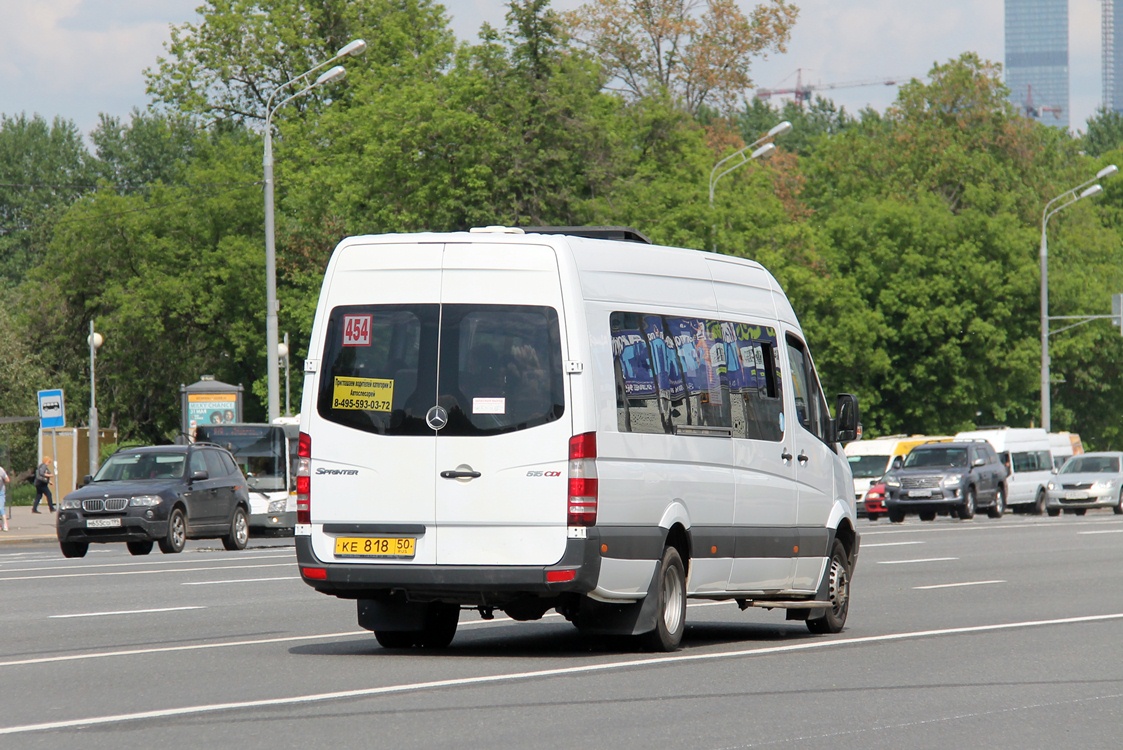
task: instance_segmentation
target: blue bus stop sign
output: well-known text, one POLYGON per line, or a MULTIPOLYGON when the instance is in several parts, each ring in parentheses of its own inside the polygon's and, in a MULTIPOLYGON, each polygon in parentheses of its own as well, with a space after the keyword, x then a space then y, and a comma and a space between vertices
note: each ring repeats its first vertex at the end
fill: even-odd
POLYGON ((65 427, 65 414, 63 389, 45 390, 38 391, 38 399, 40 423, 40 429, 65 427))

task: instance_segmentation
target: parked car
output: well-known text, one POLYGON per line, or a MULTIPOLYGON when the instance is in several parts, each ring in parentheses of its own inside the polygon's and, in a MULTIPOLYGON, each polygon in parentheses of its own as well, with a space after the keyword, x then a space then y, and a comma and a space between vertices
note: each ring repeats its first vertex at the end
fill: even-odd
POLYGON ((94 477, 87 477, 84 486, 66 495, 60 503, 57 524, 57 536, 64 557, 84 557, 91 543, 125 542, 132 555, 147 555, 157 542, 163 553, 177 553, 182 551, 188 538, 221 538, 225 549, 242 550, 248 541, 248 493, 246 480, 230 453, 221 446, 197 443, 192 445, 153 446, 124 449, 109 457, 94 477))
POLYGON ((884 480, 876 480, 869 488, 863 497, 857 510, 857 515, 867 517, 871 522, 886 514, 886 509, 884 503, 886 488, 884 480))
POLYGON ((1123 452, 1091 452, 1069 457, 1046 487, 1047 492, 1046 509, 1049 516, 1058 516, 1062 512, 1084 515, 1088 508, 1111 507, 1116 514, 1123 514, 1123 452))
POLYGON ((937 514, 957 516, 962 519, 973 518, 977 509, 986 507, 989 518, 1000 518, 1005 508, 1007 470, 992 446, 985 439, 925 444, 915 447, 904 459, 899 468, 892 469, 885 477, 886 490, 885 505, 890 521, 900 523, 909 513, 915 513, 923 520, 933 520, 937 514))

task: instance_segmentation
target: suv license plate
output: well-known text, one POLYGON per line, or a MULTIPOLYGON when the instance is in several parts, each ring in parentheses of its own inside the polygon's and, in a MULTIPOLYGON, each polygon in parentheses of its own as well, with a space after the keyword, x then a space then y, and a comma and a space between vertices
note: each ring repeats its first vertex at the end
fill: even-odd
POLYGON ((123 521, 119 518, 104 518, 100 519, 87 519, 86 524, 87 528, 106 528, 121 527, 123 521))
POLYGON ((397 558, 413 558, 415 554, 415 538, 411 537, 341 537, 336 539, 334 552, 337 557, 374 557, 397 558))
POLYGON ((923 490, 913 490, 909 491, 908 496, 911 498, 930 498, 932 495, 932 491, 927 489, 923 490))

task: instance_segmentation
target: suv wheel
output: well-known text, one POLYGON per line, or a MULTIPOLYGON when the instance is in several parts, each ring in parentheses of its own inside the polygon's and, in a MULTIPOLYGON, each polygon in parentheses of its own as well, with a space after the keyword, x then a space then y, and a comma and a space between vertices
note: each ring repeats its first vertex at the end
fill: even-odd
POLYGON ((891 523, 902 523, 905 519, 905 513, 899 510, 889 509, 888 512, 888 517, 891 523))
POLYGON ((154 544, 150 539, 146 541, 134 541, 126 542, 127 549, 133 556, 139 556, 148 555, 153 548, 154 544))
POLYGON ((235 509, 233 516, 229 533, 222 538, 222 542, 225 549, 230 551, 241 550, 245 548, 247 544, 249 535, 248 528, 248 521, 245 510, 240 506, 235 509))
POLYGON ((88 550, 89 543, 84 542, 60 542, 60 547, 63 555, 67 558, 80 558, 85 556, 88 550))
POLYGON ((167 535, 159 540, 159 547, 163 553, 179 553, 185 548, 187 533, 186 517, 182 509, 174 508, 169 518, 167 535))
POLYGON ((963 502, 959 509, 959 518, 965 520, 971 519, 975 516, 976 502, 976 492, 974 487, 968 487, 965 493, 965 497, 963 502))
POLYGON ((988 509, 987 514, 989 518, 996 519, 1001 518, 1005 511, 1005 487, 1000 484, 996 490, 995 498, 992 504, 988 509))

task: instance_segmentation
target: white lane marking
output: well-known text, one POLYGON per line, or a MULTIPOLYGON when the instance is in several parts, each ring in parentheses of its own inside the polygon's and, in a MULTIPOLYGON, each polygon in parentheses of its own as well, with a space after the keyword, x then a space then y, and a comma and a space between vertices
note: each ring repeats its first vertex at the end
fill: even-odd
POLYGON ((920 586, 914 587, 915 590, 928 590, 948 588, 971 586, 995 584, 1002 584, 1007 582, 1004 580, 987 580, 985 581, 977 581, 954 583, 920 586))
POLYGON ((120 615, 141 614, 158 613, 189 610, 203 609, 206 607, 200 606, 182 606, 180 607, 153 609, 113 611, 58 615, 51 615, 48 619, 63 619, 120 615))
POLYGON ((915 563, 922 563, 944 561, 954 561, 960 559, 955 557, 938 557, 934 558, 928 558, 904 560, 882 561, 877 561, 877 564, 886 565, 908 564, 915 563))
POLYGON ((1009 522, 986 519, 980 522, 972 521, 967 522, 959 521, 929 523, 923 522, 918 524, 893 527, 886 527, 882 530, 864 529, 860 532, 861 538, 912 533, 930 533, 941 534, 961 532, 974 532, 996 530, 1014 530, 1025 529, 1036 530, 1061 524, 1067 527, 1116 524, 1123 523, 1123 519, 1111 515, 1107 516, 1080 521, 1073 519, 1061 520, 1042 517, 1036 520, 1029 519, 1009 522))
POLYGON ((300 576, 290 576, 288 577, 258 578, 244 579, 235 579, 212 581, 190 582, 182 582, 181 585, 192 586, 253 582, 292 580, 299 580, 300 576))
POLYGON ((320 634, 307 636, 294 636, 235 641, 220 643, 209 643, 189 645, 77 654, 62 656, 32 658, 0 662, 0 667, 19 666, 124 656, 147 655, 151 654, 246 646, 365 635, 369 637, 370 631, 360 630, 345 632, 320 634))
POLYGON ((276 698, 199 705, 122 714, 118 714, 0 728, 0 735, 15 734, 112 724, 133 721, 239 710, 262 708, 398 694, 445 688, 489 684, 658 666, 675 663, 714 661, 811 650, 945 636, 962 635, 1037 627, 1098 622, 1123 619, 1123 613, 1110 614, 909 632, 817 641, 769 647, 697 654, 689 653, 533 671, 460 678, 276 698))
MULTIPOLYGON (((174 561, 166 559, 160 560, 136 561, 125 563, 82 564, 78 562, 68 565, 55 565, 48 567, 30 567, 9 569, 4 573, 27 572, 37 572, 57 570, 73 570, 79 567, 83 570, 87 570, 103 568, 134 567, 177 564, 182 565, 204 565, 216 563, 227 563, 239 558, 237 557, 222 557, 222 558, 187 560, 178 560, 174 561)), ((274 554, 266 555, 253 555, 253 560, 282 558, 291 560, 295 564, 295 554, 279 555, 274 554)), ((44 561, 57 562, 57 557, 52 557, 44 561)))
POLYGON ((1123 529, 1114 529, 1110 530, 1086 531, 1076 532, 1080 535, 1105 534, 1114 534, 1123 533, 1123 529))
POLYGON ((0 577, 0 581, 41 580, 51 580, 71 578, 148 575, 172 573, 193 573, 223 570, 239 570, 281 567, 295 567, 295 563, 276 563, 263 565, 242 565, 220 566, 201 568, 105 572, 41 575, 0 577))
POLYGON ((904 541, 900 542, 888 542, 865 544, 861 544, 860 549, 863 550, 875 547, 881 547, 904 546, 925 544, 927 542, 921 541, 904 541))

